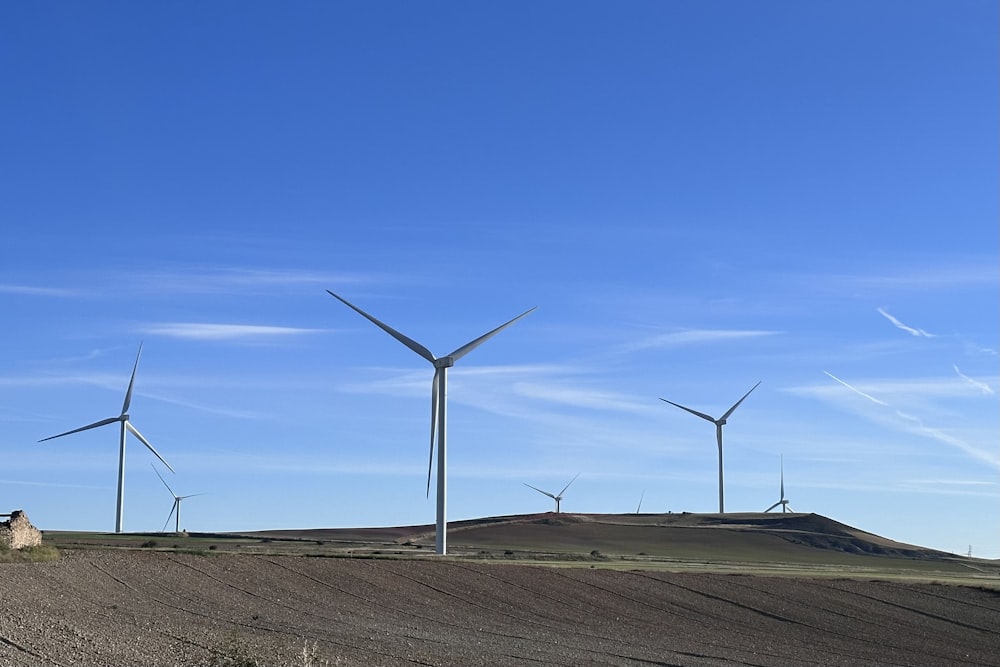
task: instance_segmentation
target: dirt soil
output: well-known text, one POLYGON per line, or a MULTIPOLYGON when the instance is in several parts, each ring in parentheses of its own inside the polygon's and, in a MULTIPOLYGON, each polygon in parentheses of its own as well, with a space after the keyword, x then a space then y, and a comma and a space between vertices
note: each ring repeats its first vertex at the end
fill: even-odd
POLYGON ((302 646, 316 644, 316 664, 372 666, 423 665, 653 665, 698 667, 720 665, 787 666, 820 665, 967 666, 1000 665, 1000 591, 944 585, 701 574, 681 574, 428 560, 342 559, 102 550, 66 551, 62 560, 49 563, 0 565, 0 665, 244 665, 252 655, 263 665, 303 665, 302 646))

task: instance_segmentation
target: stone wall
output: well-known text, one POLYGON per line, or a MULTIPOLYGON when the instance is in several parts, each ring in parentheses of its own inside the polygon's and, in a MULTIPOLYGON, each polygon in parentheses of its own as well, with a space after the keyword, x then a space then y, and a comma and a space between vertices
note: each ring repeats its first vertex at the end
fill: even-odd
POLYGON ((20 510, 15 510, 9 516, 9 521, 0 522, 0 548, 19 549, 26 547, 37 546, 41 544, 42 538, 41 532, 31 524, 24 512, 20 510))

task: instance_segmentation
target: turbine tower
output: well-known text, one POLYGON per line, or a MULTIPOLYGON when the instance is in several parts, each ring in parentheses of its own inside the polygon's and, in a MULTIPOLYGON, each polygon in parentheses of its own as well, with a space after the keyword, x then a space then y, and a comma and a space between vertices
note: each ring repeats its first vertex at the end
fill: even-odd
POLYGON ((720 417, 716 419, 706 414, 663 398, 659 399, 713 423, 716 425, 716 431, 718 451, 719 502, 719 514, 724 513, 724 484, 723 461, 723 427, 731 415, 747 397, 761 382, 759 381, 741 398, 720 417))
POLYGON ((168 524, 171 517, 176 513, 175 533, 180 533, 180 506, 183 499, 204 495, 204 493, 195 494, 191 494, 183 496, 177 496, 152 464, 150 464, 157 476, 173 497, 174 501, 172 508, 160 532, 165 532, 165 529, 168 524))
POLYGON ((447 397, 447 369, 451 367, 460 359, 487 340, 534 310, 532 308, 445 356, 436 357, 425 347, 387 325, 331 291, 327 290, 330 295, 343 303, 370 321, 414 352, 431 363, 435 369, 432 383, 430 445, 427 485, 427 494, 429 498, 431 471, 433 463, 436 436, 437 447, 436 554, 447 554, 446 523, 446 496, 447 492, 446 479, 446 419, 447 397))
POLYGON ((795 513, 789 505, 789 501, 785 497, 785 493, 783 479, 783 457, 782 455, 780 466, 780 500, 765 510, 765 513, 769 512, 780 505, 782 509, 782 513, 790 512, 795 513))
POLYGON ((540 493, 551 498, 555 501, 555 512, 560 514, 560 504, 564 493, 580 474, 579 472, 558 494, 553 494, 528 484, 524 482, 524 485, 539 492, 540 493))
POLYGON ((131 424, 128 412, 132 396, 136 372, 142 348, 141 342, 120 415, 116 417, 110 417, 73 430, 39 440, 41 442, 100 427, 116 422, 120 422, 119 455, 119 462, 115 532, 119 533, 123 532, 124 477, 125 467, 126 435, 129 431, 152 452, 172 473, 174 471, 171 467, 140 432, 131 424))

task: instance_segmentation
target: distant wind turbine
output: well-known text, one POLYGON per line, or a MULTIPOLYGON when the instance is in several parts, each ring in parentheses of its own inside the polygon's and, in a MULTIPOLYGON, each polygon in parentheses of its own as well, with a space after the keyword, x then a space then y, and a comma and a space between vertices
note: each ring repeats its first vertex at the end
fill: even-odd
POLYGON ((661 398, 661 400, 675 406, 715 424, 716 429, 718 452, 719 504, 719 514, 724 513, 724 484, 723 461, 723 427, 731 415, 747 397, 761 382, 759 381, 740 399, 719 418, 715 419, 709 415, 671 401, 661 398))
POLYGON ((789 501, 785 497, 785 493, 783 479, 783 457, 782 455, 780 466, 780 500, 765 510, 765 513, 769 512, 779 506, 782 508, 782 513, 790 512, 795 513, 789 505, 789 501))
POLYGON ((540 493, 551 498, 555 501, 555 512, 560 514, 560 504, 564 493, 580 474, 579 472, 558 494, 553 494, 528 484, 524 482, 524 485, 539 492, 540 493))
POLYGON ((635 514, 639 514, 641 509, 641 505, 644 498, 644 490, 643 490, 640 496, 640 497, 635 514))
POLYGON ((82 427, 40 440, 42 442, 107 425, 120 421, 119 458, 115 533, 123 533, 124 476, 125 468, 126 435, 129 431, 146 446, 167 468, 173 472, 171 467, 140 432, 130 423, 128 412, 132 396, 136 372, 142 348, 141 342, 126 394, 120 416, 107 418, 82 427))
POLYGON ((431 471, 434 455, 435 435, 437 439, 437 463, 436 553, 443 554, 447 552, 446 523, 446 461, 447 369, 451 367, 460 359, 487 340, 534 310, 532 308, 445 356, 436 357, 425 347, 387 325, 331 291, 327 290, 330 295, 343 303, 367 319, 423 358, 432 363, 435 369, 432 385, 431 409, 430 449, 427 484, 427 494, 429 498, 431 471))
POLYGON ((204 493, 192 494, 181 496, 176 495, 153 465, 151 464, 157 476, 173 497, 174 501, 172 508, 161 530, 163 533, 171 517, 176 514, 175 532, 180 534, 180 506, 183 499, 204 495, 204 493))

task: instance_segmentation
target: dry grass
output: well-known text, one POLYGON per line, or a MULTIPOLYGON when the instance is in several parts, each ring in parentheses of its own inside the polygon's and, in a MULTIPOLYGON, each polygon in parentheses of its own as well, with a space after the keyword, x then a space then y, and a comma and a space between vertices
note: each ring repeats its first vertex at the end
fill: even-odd
POLYGON ((50 545, 43 544, 35 547, 26 547, 22 549, 11 549, 0 546, 0 563, 26 563, 47 562, 59 560, 60 556, 59 550, 55 547, 50 545))

